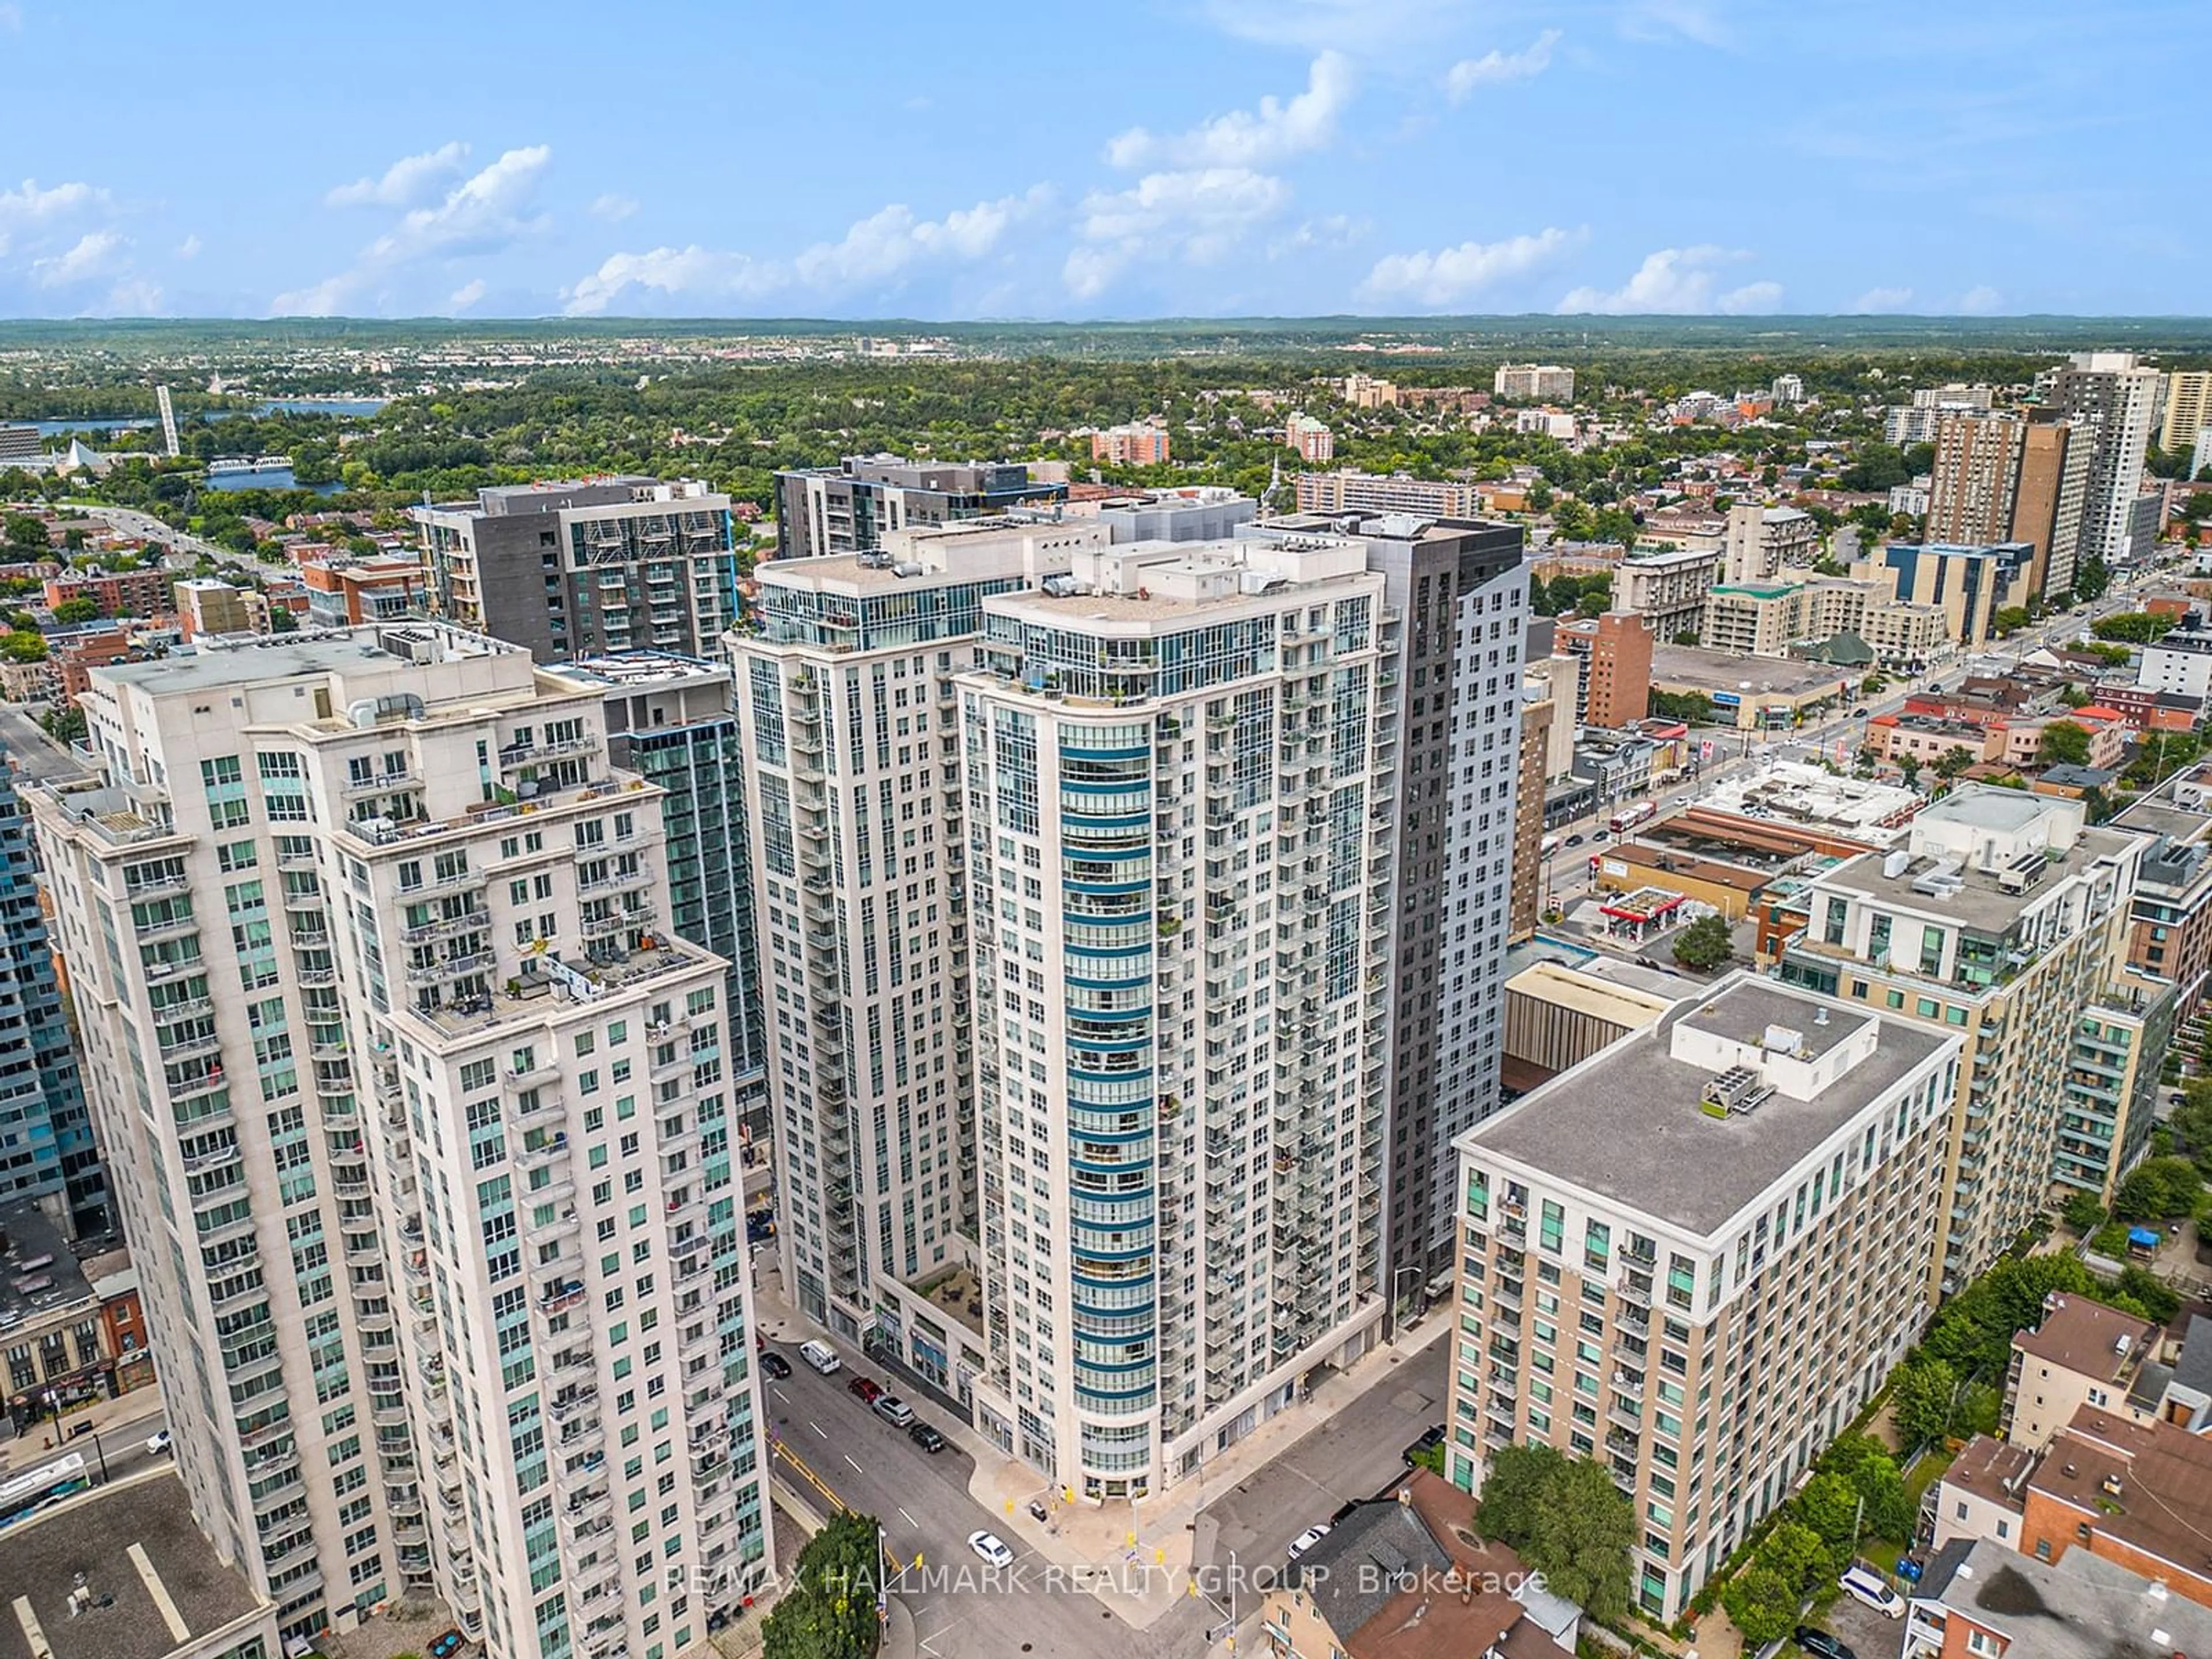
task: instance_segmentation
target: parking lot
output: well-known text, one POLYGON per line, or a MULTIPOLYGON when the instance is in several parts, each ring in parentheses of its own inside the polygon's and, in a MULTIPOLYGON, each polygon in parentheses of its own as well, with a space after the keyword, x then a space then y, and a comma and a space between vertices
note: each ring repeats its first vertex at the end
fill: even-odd
POLYGON ((1889 1619, 1848 1596, 1839 1595, 1827 1609, 1808 1618, 1806 1623, 1838 1637, 1853 1650, 1856 1659, 1898 1659, 1903 1651, 1905 1620, 1889 1619))

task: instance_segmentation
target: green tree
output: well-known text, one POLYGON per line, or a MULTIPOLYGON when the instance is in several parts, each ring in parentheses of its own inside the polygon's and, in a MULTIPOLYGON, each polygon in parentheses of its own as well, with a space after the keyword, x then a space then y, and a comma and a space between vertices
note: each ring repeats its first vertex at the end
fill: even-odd
POLYGON ((52 609, 55 623, 64 625, 74 625, 98 619, 103 615, 103 609, 97 599, 87 595, 81 595, 63 601, 52 609))
POLYGON ((2169 1156, 2146 1159, 2124 1179, 2115 1194, 2112 1213, 2121 1221, 2162 1220, 2193 1215, 2202 1198, 2203 1182, 2194 1164, 2186 1157, 2169 1156))
POLYGON ((1759 1650, 1784 1638, 1796 1624, 1802 1591, 1757 1553, 1749 1565, 1724 1584, 1720 1597, 1723 1607, 1744 1638, 1747 1650, 1759 1650))
POLYGON ((2098 619, 2092 624, 2092 632, 2099 640, 2124 641, 2138 645, 2151 643, 2164 636, 2174 625, 2173 618, 2148 612, 2130 611, 2118 613, 2098 619))
POLYGON ((1912 476, 1902 452, 1895 447, 1881 442, 1869 442, 1859 447, 1855 461, 1840 474, 1839 483, 1844 489, 1860 492, 1886 490, 1897 484, 1907 483, 1912 476))
POLYGON ((1851 1482, 1838 1474, 1816 1474, 1798 1493, 1793 1506, 1794 1516, 1818 1534, 1840 1565, 1846 1563, 1861 1522, 1859 1493, 1851 1482))
POLYGON ((873 1517, 846 1512, 836 1516, 806 1544, 799 1555, 789 1589, 763 1624, 762 1634, 765 1659, 866 1659, 877 1651, 879 1627, 876 1609, 878 1524, 873 1517))
POLYGON ((1479 1500, 1476 1526, 1481 1534, 1518 1549, 1533 1535, 1536 1514, 1547 1484, 1565 1461, 1564 1455, 1546 1443, 1502 1446, 1491 1456, 1479 1500))
POLYGON ((12 663, 28 664, 47 659, 48 651, 46 641, 40 635, 30 629, 18 629, 0 636, 0 653, 12 663))
POLYGON ((2090 754, 2090 735, 2087 728, 2071 720, 2053 720, 2044 727, 2039 741, 2038 763, 2043 766, 2059 765, 2087 766, 2090 754))
POLYGON ((2184 1085, 2184 1098, 2171 1115, 2168 1124, 2176 1153, 2191 1158, 2200 1174, 2212 1175, 2212 1079, 2193 1079, 2184 1085))
POLYGON ((2180 1295, 2153 1273, 2139 1265, 2131 1263, 2124 1267, 2116 1284, 2112 1301, 2128 1300, 2137 1305, 2144 1317, 2163 1323, 2171 1322, 2178 1315, 2182 1305, 2180 1295))
POLYGON ((282 605, 272 605, 270 615, 270 631, 272 635, 290 633, 296 630, 297 622, 292 612, 282 605))
POLYGON ((2077 1191, 2069 1196, 2062 1207, 2062 1218, 2069 1228, 2084 1236, 2095 1231, 2105 1220, 2106 1210, 2100 1198, 2094 1194, 2077 1191))
POLYGON ((2004 606, 1996 611, 1990 620, 1995 634, 2001 637, 2014 634, 2030 625, 2031 617, 2024 606, 2004 606))
POLYGON ((2076 601, 2092 603, 2104 596, 2110 585, 2110 570, 2100 556, 2092 554, 2084 556, 2077 562, 2073 580, 2073 592, 2076 601))
POLYGON ((18 551, 44 556, 48 552, 50 544, 46 525, 39 516, 23 513, 8 513, 0 522, 0 532, 9 547, 18 551))
POLYGON ((1647 708, 1654 718, 1680 720, 1692 725, 1708 724, 1712 717, 1712 705, 1710 698, 1703 693, 1671 693, 1654 690, 1650 694, 1647 708))
POLYGON ((1959 1374, 1943 1360, 1917 1354, 1900 1364, 1892 1376, 1891 1404, 1899 1437, 1908 1448, 1916 1448, 1939 1440, 1948 1434, 1959 1388, 1959 1374))
POLYGON ((1933 769, 1938 777, 1947 782, 1953 781, 1978 763, 1978 757, 1965 745, 1953 744, 1937 757, 1933 769))
POLYGON ((1911 1538, 1914 1522, 1913 1505, 1897 1462, 1885 1452, 1879 1450, 1856 1468, 1851 1478, 1853 1487, 1864 1504, 1861 1535, 1902 1540, 1911 1538))
POLYGON ((1696 971, 1711 971, 1729 961, 1734 951, 1729 926, 1719 914, 1708 914, 1693 921, 1676 933, 1671 951, 1678 963, 1696 971))
POLYGON ((1605 1468, 1589 1460, 1571 1460, 1547 1482, 1533 1532, 1521 1552, 1530 1569, 1542 1573, 1547 1589, 1582 1606, 1601 1621, 1618 1619, 1627 1611, 1631 1568, 1630 1551, 1638 1540, 1634 1512, 1605 1468))

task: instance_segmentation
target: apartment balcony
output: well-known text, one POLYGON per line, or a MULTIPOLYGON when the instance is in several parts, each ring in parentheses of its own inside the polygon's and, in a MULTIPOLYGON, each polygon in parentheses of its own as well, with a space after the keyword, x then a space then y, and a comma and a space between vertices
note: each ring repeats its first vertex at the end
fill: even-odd
POLYGON ((637 869, 629 871, 616 871, 592 881, 580 884, 577 891, 580 897, 589 897, 596 895, 637 890, 652 886, 657 878, 651 866, 641 865, 637 869))
MULTIPOLYGON (((563 1424, 578 1421, 597 1410, 598 1389, 595 1383, 585 1382, 564 1388, 550 1401, 548 1409, 556 1422, 563 1424)), ((584 1369, 588 1372, 588 1364, 584 1369)))
POLYGON ((488 973, 494 968, 495 958, 491 951, 477 951, 446 957, 428 964, 409 966, 404 976, 410 985, 426 986, 445 982, 473 974, 488 973))
POLYGON ((541 1289, 533 1304, 536 1311, 542 1316, 551 1316, 574 1310, 586 1305, 586 1288, 579 1279, 547 1285, 541 1289))
POLYGON ((432 942, 466 933, 483 930, 490 925, 491 918, 489 910, 472 909, 461 915, 440 918, 421 924, 404 928, 398 935, 404 943, 411 945, 432 942))
POLYGON ((564 1503, 556 1515, 562 1531, 575 1541, 602 1535, 611 1531, 613 1524, 611 1497, 603 1489, 594 1494, 587 1492, 564 1503))
POLYGON ((605 1439, 605 1430, 597 1418, 581 1418, 572 1422, 558 1437, 554 1448, 563 1457, 600 1455, 604 1452, 605 1439))
MULTIPOLYGON (((564 1126, 568 1111, 564 1099, 557 1095, 547 1097, 541 1089, 538 1103, 530 1109, 515 1112, 508 1119, 509 1130, 526 1133, 564 1126)), ((540 1068, 558 1077, 552 1067, 540 1068)))
POLYGON ((572 1208, 560 1212, 551 1221, 528 1228, 524 1234, 525 1243, 534 1249, 538 1249, 578 1236, 580 1230, 580 1220, 577 1212, 572 1208))
POLYGON ((343 799, 356 799, 422 787, 422 779, 410 769, 387 770, 371 776, 349 776, 339 783, 339 792, 343 799))
POLYGON ((188 914, 160 920, 149 924, 136 926, 131 930, 131 940, 142 945, 179 939, 198 933, 199 926, 198 919, 188 914))
POLYGON ((568 1138, 565 1131, 556 1131, 550 1136, 533 1141, 526 1134, 510 1137, 509 1153, 518 1168, 526 1171, 544 1168, 568 1158, 569 1152, 568 1138))

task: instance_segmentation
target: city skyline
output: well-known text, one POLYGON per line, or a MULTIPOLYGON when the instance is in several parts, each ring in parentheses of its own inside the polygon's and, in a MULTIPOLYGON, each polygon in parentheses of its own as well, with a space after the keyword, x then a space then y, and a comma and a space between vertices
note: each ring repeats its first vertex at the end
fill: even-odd
POLYGON ((581 131, 546 97, 592 20, 556 13, 521 36, 497 14, 437 16, 434 47, 409 21, 344 43, 348 78, 380 119, 301 119, 284 72, 322 47, 313 20, 222 39, 156 15, 101 46, 118 82, 255 86, 256 100, 189 108, 150 149, 137 123, 93 127, 69 118, 76 48, 52 0, 0 5, 0 35, 21 68, 16 159, 0 190, 0 313, 16 315, 902 316, 921 319, 1462 313, 1797 315, 2179 313, 2197 305, 2191 234, 2122 171, 2154 118, 2149 100, 2085 106, 2069 85, 2072 67, 2122 33, 2179 59, 2207 43, 2203 15, 2160 0, 2094 17, 2042 3, 1987 20, 1923 18, 1883 0, 1852 32, 1750 0, 1633 0, 1478 8, 1446 0, 1298 0, 1265 8, 1237 0, 1134 15, 1118 30, 1086 30, 1000 9, 971 9, 956 30, 915 16, 878 19, 828 106, 813 76, 774 73, 845 45, 810 16, 665 6, 643 21, 693 60, 732 66, 734 99, 625 100, 623 120, 581 131), (459 98, 426 64, 498 61, 459 98), (1747 179, 1725 134, 1741 131, 1770 167, 1747 179), (254 191, 241 197, 227 150, 250 144, 254 191), (772 195, 758 186, 769 167, 797 181, 772 195))

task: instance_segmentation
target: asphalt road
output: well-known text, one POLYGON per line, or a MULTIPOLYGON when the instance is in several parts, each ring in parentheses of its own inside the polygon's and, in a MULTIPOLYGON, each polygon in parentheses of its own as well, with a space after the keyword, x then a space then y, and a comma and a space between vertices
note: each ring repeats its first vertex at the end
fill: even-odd
POLYGON ((1233 1551, 1239 1572, 1248 1577, 1259 1566, 1281 1566, 1290 1542, 1310 1526, 1327 1521, 1346 1503, 1373 1497, 1404 1471, 1403 1449, 1428 1427, 1447 1419, 1450 1322, 1446 1321, 1422 1347, 1407 1351, 1389 1380, 1370 1388, 1351 1406, 1301 1438, 1290 1449, 1200 1510, 1195 1542, 1197 1559, 1209 1566, 1227 1567, 1233 1551))
POLYGON ((886 1529, 886 1547, 909 1565, 896 1590, 913 1614, 923 1655, 938 1659, 1088 1659, 1109 1651, 1119 1659, 1189 1659, 1203 1651, 1204 1610, 1194 1601, 1171 1613, 1145 1631, 1133 1630, 1066 1576, 1051 1573, 1002 1517, 990 1515, 969 1495, 973 1461, 953 1443, 933 1456, 848 1391, 855 1375, 884 1381, 881 1371, 846 1353, 843 1370, 823 1378, 799 1358, 794 1346, 770 1345, 792 1362, 793 1376, 779 1382, 763 1377, 764 1401, 776 1442, 776 1473, 819 1510, 834 1503, 876 1516, 886 1529), (988 1572, 965 1540, 976 1529, 994 1529, 1018 1554, 1013 1574, 988 1572), (909 1566, 918 1553, 924 1565, 919 1572, 909 1566))

